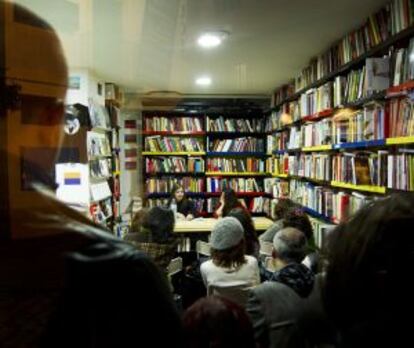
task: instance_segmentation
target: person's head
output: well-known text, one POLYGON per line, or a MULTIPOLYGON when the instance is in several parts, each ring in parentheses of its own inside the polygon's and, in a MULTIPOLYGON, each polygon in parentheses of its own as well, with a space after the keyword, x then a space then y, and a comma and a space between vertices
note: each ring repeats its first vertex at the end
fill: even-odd
POLYGON ((314 241, 313 229, 312 225, 307 214, 300 209, 295 207, 295 208, 289 210, 285 212, 283 219, 283 228, 290 227, 295 228, 301 231, 309 241, 310 247, 314 246, 313 239, 314 241))
POLYGON ((243 225, 234 217, 224 217, 226 218, 219 219, 213 228, 210 241, 211 247, 211 256, 215 265, 226 268, 233 267, 238 267, 246 262, 244 255, 245 255, 245 245, 243 225))
POLYGON ((144 218, 148 213, 149 209, 147 208, 143 208, 136 212, 132 218, 131 225, 131 232, 139 232, 142 225, 142 222, 144 218))
MULTIPOLYGON (((32 59, 15 59, 7 63, 8 67, 6 74, 7 78, 25 81, 37 79, 39 83, 52 84, 56 87, 53 93, 45 98, 40 98, 35 102, 22 95, 20 108, 23 113, 30 111, 31 123, 39 125, 39 127, 27 127, 16 114, 12 115, 14 119, 18 118, 19 127, 17 123, 11 122, 8 131, 8 137, 10 141, 7 151, 16 156, 20 156, 21 147, 26 147, 48 148, 47 159, 53 162, 57 158, 63 136, 64 116, 64 103, 68 82, 68 70, 61 43, 56 33, 49 23, 22 6, 6 1, 1 1, 7 10, 12 12, 15 20, 12 25, 17 27, 23 23, 35 23, 36 27, 26 25, 25 29, 15 28, 10 30, 19 42, 12 43, 7 48, 9 60, 21 54, 32 59), (21 29, 20 34, 16 35, 17 29, 21 29), (43 54, 38 53, 41 46, 43 54), (37 32, 43 30, 42 36, 37 32)), ((45 158, 41 156, 31 156, 30 161, 37 161, 42 169, 45 165, 45 158)))
POLYGON ((181 202, 185 197, 184 187, 179 184, 175 183, 173 186, 171 193, 171 197, 177 201, 175 202, 181 202))
POLYGON ((228 299, 218 296, 208 296, 199 300, 186 310, 183 319, 184 327, 188 348, 207 348, 211 347, 220 348, 254 348, 255 346, 253 327, 249 318, 244 308, 228 299))
POLYGON ((287 198, 283 198, 285 199, 279 199, 274 207, 273 211, 273 215, 272 217, 276 220, 283 219, 284 215, 290 210, 297 206, 293 201, 287 198))
POLYGON ((244 234, 246 242, 246 253, 250 255, 254 253, 254 250, 248 250, 250 249, 254 249, 253 245, 249 245, 258 240, 256 232, 252 218, 248 211, 242 207, 238 207, 231 210, 227 215, 229 217, 233 217, 239 220, 242 225, 244 230, 244 234))
POLYGON ((154 242, 162 242, 169 238, 173 233, 175 221, 174 214, 171 210, 163 207, 155 206, 157 207, 153 207, 144 213, 140 218, 140 229, 146 229, 150 231, 154 242))
POLYGON ((236 194, 234 190, 232 189, 228 189, 222 192, 222 201, 224 205, 223 212, 223 217, 227 215, 232 209, 238 206, 238 199, 236 194))
POLYGON ((413 307, 413 299, 414 287, 411 278, 414 261, 414 197, 412 193, 394 195, 375 202, 363 208, 358 212, 347 222, 340 225, 332 232, 328 245, 328 263, 324 293, 324 301, 328 314, 342 333, 344 339, 354 346, 363 346, 364 343, 373 342, 364 346, 384 346, 391 340, 410 335, 411 331, 407 330, 411 319, 403 319, 402 311, 410 312, 413 307))
POLYGON ((304 234, 300 230, 291 227, 287 227, 282 229, 275 234, 273 241, 273 257, 281 260, 284 264, 295 263, 299 263, 303 260, 306 255, 308 246, 307 245, 307 240, 304 234))

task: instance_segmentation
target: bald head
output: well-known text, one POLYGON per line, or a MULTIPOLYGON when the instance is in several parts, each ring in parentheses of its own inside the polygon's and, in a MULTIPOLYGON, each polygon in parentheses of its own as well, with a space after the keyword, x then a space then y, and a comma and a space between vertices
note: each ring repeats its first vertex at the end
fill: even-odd
POLYGON ((277 232, 274 238, 273 243, 274 249, 278 258, 287 263, 293 262, 300 263, 306 255, 308 245, 307 244, 307 240, 304 234, 300 230, 291 227, 287 227, 277 232))

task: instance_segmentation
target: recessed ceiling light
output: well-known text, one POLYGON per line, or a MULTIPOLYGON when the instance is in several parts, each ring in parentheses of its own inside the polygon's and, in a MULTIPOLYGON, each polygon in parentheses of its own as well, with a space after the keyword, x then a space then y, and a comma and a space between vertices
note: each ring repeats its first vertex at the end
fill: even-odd
POLYGON ((217 46, 220 45, 225 38, 228 34, 225 32, 218 31, 220 32, 209 32, 204 34, 199 37, 197 41, 200 46, 204 48, 212 48, 217 46))
POLYGON ((211 83, 211 78, 207 76, 205 76, 197 78, 195 82, 196 82, 197 85, 204 86, 209 86, 211 83))

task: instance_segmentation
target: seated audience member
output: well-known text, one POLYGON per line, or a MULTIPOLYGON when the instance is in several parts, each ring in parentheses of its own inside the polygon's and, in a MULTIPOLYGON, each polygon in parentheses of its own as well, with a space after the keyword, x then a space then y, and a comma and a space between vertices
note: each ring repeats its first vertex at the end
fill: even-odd
POLYGON ((274 222, 266 231, 259 236, 259 240, 272 243, 276 232, 283 228, 283 219, 285 214, 290 210, 297 207, 295 203, 289 199, 279 199, 277 203, 274 208, 273 214, 274 222))
POLYGON ((252 324, 243 307, 223 297, 217 296, 209 296, 199 300, 186 310, 183 317, 184 329, 188 348, 256 348, 255 344, 252 324))
POLYGON ((260 248, 258 239, 253 220, 249 212, 246 209, 238 207, 240 208, 235 208, 231 210, 227 216, 232 216, 239 220, 243 227, 244 231, 244 235, 246 247, 246 255, 250 255, 259 258, 259 250, 260 248))
POLYGON ((177 244, 177 239, 173 234, 175 221, 173 212, 169 209, 161 207, 154 207, 148 210, 144 209, 137 213, 134 217, 131 228, 131 232, 124 238, 152 258, 162 271, 166 271, 167 267, 176 254, 177 244))
POLYGON ((211 245, 211 259, 201 264, 200 270, 206 288, 209 289, 209 285, 235 285, 246 284, 246 286, 253 286, 259 284, 260 280, 258 265, 256 258, 245 254, 245 246, 243 226, 235 217, 226 217, 217 221, 212 231, 210 243, 211 245))
POLYGON ((32 155, 30 167, 38 169, 31 172, 31 191, 21 191, 19 178, 14 178, 12 184, 7 175, 0 175, 0 344, 1 348, 22 347, 96 348, 113 347, 183 347, 182 327, 167 284, 154 264, 148 257, 56 199, 54 180, 48 176, 53 171, 59 152, 64 120, 62 101, 66 92, 67 80, 67 69, 59 40, 53 29, 46 22, 26 9, 14 3, 0 0, 1 18, 9 16, 2 26, 6 25, 13 37, 3 48, 17 52, 17 48, 25 47, 18 60, 8 62, 13 68, 15 62, 20 69, 7 69, 6 73, 19 71, 19 79, 14 79, 15 83, 26 85, 22 90, 28 93, 38 87, 34 107, 30 109, 33 98, 22 98, 22 109, 11 112, 3 109, 7 103, 0 103, 0 131, 2 139, 7 139, 6 145, 0 147, 1 174, 20 173, 22 144, 28 149, 43 148, 50 156, 32 155), (30 119, 41 116, 42 124, 35 125, 19 121, 22 110, 31 110, 30 119), (34 83, 33 76, 48 78, 61 76, 62 80, 52 85, 34 83), (163 335, 153 335, 153 329, 159 325, 163 328, 163 335), (141 316, 139 336, 137 335, 136 316, 141 316), (57 90, 60 95, 44 97, 45 93, 57 90), (12 192, 18 196, 10 199, 12 192))
POLYGON ((368 205, 355 214, 348 222, 340 224, 332 233, 328 245, 328 263, 325 286, 323 296, 328 315, 340 332, 340 347, 402 347, 411 345, 412 337, 412 321, 409 316, 413 309, 413 298, 414 288, 412 280, 414 257, 414 196, 411 192, 403 194, 396 194, 368 205))
POLYGON ((285 228, 276 233, 273 243, 274 247, 273 256, 276 270, 270 281, 265 282, 251 290, 249 299, 246 308, 254 327, 256 340, 261 347, 283 348, 288 347, 307 347, 307 340, 302 333, 298 322, 300 318, 302 309, 308 297, 313 290, 314 278, 313 272, 301 263, 306 254, 307 248, 307 240, 302 232, 294 228, 285 228))
POLYGON ((319 270, 319 251, 317 247, 316 247, 312 225, 307 214, 302 210, 298 208, 294 208, 296 209, 291 209, 286 212, 282 221, 283 228, 290 227, 295 228, 299 230, 304 234, 307 239, 308 244, 308 248, 305 259, 302 262, 316 274, 319 270))
POLYGON ((227 189, 221 193, 219 206, 214 213, 214 217, 218 218, 227 216, 229 212, 233 209, 238 207, 246 209, 244 202, 239 200, 234 190, 232 189, 227 189))
POLYGON ((171 196, 169 200, 167 205, 169 209, 173 210, 176 215, 177 219, 182 219, 191 220, 196 217, 197 213, 194 203, 186 197, 183 186, 175 183, 171 192, 171 196))

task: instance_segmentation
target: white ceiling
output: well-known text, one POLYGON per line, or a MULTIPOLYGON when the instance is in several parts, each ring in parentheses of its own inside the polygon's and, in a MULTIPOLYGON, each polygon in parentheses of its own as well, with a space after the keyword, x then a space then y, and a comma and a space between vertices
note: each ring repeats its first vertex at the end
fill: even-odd
POLYGON ((150 91, 174 91, 191 94, 268 94, 278 86, 298 74, 311 58, 326 49, 335 41, 354 28, 363 23, 367 16, 385 4, 386 0, 184 0, 15 0, 30 8, 49 21, 57 30, 62 40, 70 68, 91 68, 100 78, 117 83, 131 91, 142 93, 150 91), (225 30, 231 33, 222 46, 207 52, 196 45, 197 36, 206 30, 225 30), (194 79, 201 74, 209 74, 214 82, 210 87, 195 86, 194 79))

